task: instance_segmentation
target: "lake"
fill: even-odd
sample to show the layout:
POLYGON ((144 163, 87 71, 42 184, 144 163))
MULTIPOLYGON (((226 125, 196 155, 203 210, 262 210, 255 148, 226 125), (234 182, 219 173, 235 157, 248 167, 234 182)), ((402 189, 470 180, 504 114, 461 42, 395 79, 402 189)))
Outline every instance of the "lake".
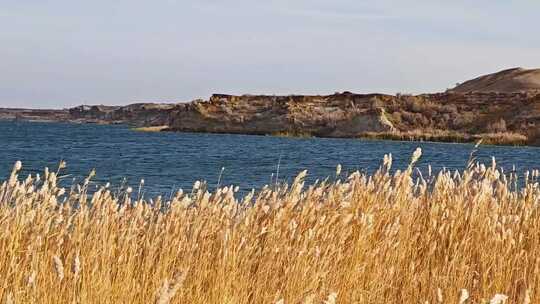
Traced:
MULTIPOLYGON (((392 153, 394 158, 394 168, 405 168, 409 162, 412 153, 418 146, 424 150, 418 166, 423 169, 430 163, 435 170, 443 168, 463 169, 475 145, 469 144, 456 144, 421 142, 367 141, 355 139, 289 138, 263 136, 180 133, 154 133, 136 132, 123 125, 105 125, 29 122, 0 121, 0 178, 4 179, 8 176, 15 161, 23 161, 23 175, 41 172, 44 167, 56 168, 60 160, 66 160, 64 184, 79 181, 95 167, 97 175, 93 180, 99 184, 108 182, 117 187, 124 182, 136 188, 141 178, 145 180, 144 192, 147 196, 161 194, 166 195, 179 188, 190 189, 196 180, 206 180, 211 189, 217 185, 238 185, 244 192, 275 182, 276 174, 281 181, 291 181, 298 172, 308 169, 308 182, 335 175, 336 165, 341 164, 345 173, 357 170, 371 173, 378 168, 385 153, 392 153)), ((481 146, 476 154, 479 160, 491 164, 491 156, 495 156, 499 165, 509 171, 514 164, 518 172, 540 168, 540 147, 527 147, 481 146)))

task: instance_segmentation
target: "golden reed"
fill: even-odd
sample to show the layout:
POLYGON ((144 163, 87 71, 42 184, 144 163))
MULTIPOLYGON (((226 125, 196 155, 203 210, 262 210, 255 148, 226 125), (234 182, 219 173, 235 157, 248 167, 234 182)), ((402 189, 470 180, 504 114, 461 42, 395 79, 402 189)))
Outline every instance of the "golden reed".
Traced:
POLYGON ((516 172, 505 173, 493 163, 489 167, 471 162, 462 172, 415 173, 414 164, 422 154, 418 149, 413 155, 410 166, 404 171, 391 171, 392 157, 387 154, 379 170, 371 175, 356 172, 344 177, 339 166, 336 178, 305 187, 303 171, 290 185, 268 187, 239 199, 235 198, 236 187, 223 187, 211 194, 204 183, 198 182, 189 193, 179 192, 168 201, 160 197, 146 201, 130 191, 114 195, 106 186, 89 195, 88 189, 93 173, 81 184, 66 190, 57 185, 58 175, 66 164, 62 163, 57 172, 46 170, 42 176, 18 177, 22 164, 17 162, 10 177, 0 185, 0 303, 323 303, 538 303, 540 282, 540 194, 537 171, 520 176, 522 187, 518 187, 516 172))

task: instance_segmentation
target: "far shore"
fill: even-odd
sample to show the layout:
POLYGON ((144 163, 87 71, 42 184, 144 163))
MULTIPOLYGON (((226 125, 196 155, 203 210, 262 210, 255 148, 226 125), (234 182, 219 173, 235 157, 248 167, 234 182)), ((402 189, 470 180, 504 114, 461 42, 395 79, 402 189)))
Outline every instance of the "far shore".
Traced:
MULTIPOLYGON (((371 132, 361 133, 355 136, 326 136, 304 132, 290 131, 286 131, 270 133, 248 132, 232 132, 228 131, 222 132, 216 131, 176 130, 167 125, 159 125, 157 126, 132 126, 130 129, 137 132, 146 132, 150 133, 163 132, 175 132, 198 133, 265 136, 271 136, 293 138, 324 138, 347 139, 382 140, 412 142, 457 143, 476 143, 480 141, 485 145, 516 146, 537 146, 528 144, 526 137, 520 134, 506 132, 504 133, 492 133, 470 134, 455 132, 425 132, 419 131, 401 132, 397 131, 391 132, 371 132)), ((126 124, 121 122, 72 120, 34 119, 8 119, 0 117, 0 121, 17 121, 47 123, 99 124, 100 125, 119 125, 126 124)))
POLYGON ((9 119, 47 122, 51 121, 102 124, 125 124, 140 132, 160 132, 164 131, 229 134, 268 135, 287 137, 350 138, 468 143, 481 141, 485 144, 520 146, 540 146, 540 85, 536 87, 535 82, 540 83, 540 70, 509 69, 465 82, 461 85, 443 92, 414 95, 399 93, 392 95, 375 93, 369 94, 359 94, 346 91, 327 95, 238 95, 214 94, 207 100, 198 99, 190 102, 170 103, 136 103, 123 106, 83 105, 68 109, 14 109, 0 108, 0 119, 9 119), (526 74, 531 80, 528 86, 509 86, 518 82, 526 74))

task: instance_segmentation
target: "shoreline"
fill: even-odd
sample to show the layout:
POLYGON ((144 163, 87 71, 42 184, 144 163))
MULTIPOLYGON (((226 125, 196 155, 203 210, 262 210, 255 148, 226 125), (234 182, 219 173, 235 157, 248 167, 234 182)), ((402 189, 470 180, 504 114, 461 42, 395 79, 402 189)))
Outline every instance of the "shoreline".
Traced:
MULTIPOLYGON (((226 135, 266 136, 296 139, 355 139, 367 141, 417 142, 456 144, 474 144, 482 139, 482 145, 499 146, 528 147, 539 147, 536 145, 528 145, 525 138, 516 137, 516 139, 504 140, 504 133, 498 134, 447 134, 413 133, 373 133, 361 134, 357 136, 348 137, 344 136, 337 137, 321 136, 305 133, 299 134, 293 132, 271 133, 227 132, 211 132, 192 130, 175 130, 166 125, 157 126, 139 127, 131 126, 127 124, 130 130, 137 132, 150 133, 168 132, 179 133, 207 134, 226 135), (499 137, 503 137, 503 140, 498 140, 499 137)), ((18 121, 30 123, 62 123, 80 125, 86 124, 95 125, 127 125, 120 122, 104 122, 72 120, 31 119, 21 119, 17 120, 1 118, 0 121, 14 122, 18 121)))

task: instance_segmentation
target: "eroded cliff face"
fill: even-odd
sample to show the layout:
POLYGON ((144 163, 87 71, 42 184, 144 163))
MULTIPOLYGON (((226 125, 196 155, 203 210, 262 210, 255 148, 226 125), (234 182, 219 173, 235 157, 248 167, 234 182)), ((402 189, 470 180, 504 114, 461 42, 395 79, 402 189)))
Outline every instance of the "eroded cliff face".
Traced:
POLYGON ((169 125, 172 130, 181 131, 222 133, 304 135, 327 137, 366 137, 397 138, 403 134, 415 134, 418 139, 473 141, 484 136, 512 138, 510 143, 523 144, 540 144, 540 94, 532 92, 508 93, 444 93, 413 96, 404 95, 396 96, 377 94, 355 94, 346 92, 324 96, 262 96, 248 95, 238 96, 215 94, 207 101, 197 101, 176 106, 170 113, 169 125))
POLYGON ((207 101, 198 101, 188 104, 179 106, 171 112, 170 129, 180 131, 256 134, 287 134, 296 135, 307 134, 315 136, 334 137, 353 137, 366 132, 390 132, 394 130, 392 123, 387 119, 383 108, 376 106, 376 100, 390 100, 390 96, 376 94, 372 95, 363 95, 347 93, 324 96, 254 96, 250 95, 236 96, 216 94, 207 101))

